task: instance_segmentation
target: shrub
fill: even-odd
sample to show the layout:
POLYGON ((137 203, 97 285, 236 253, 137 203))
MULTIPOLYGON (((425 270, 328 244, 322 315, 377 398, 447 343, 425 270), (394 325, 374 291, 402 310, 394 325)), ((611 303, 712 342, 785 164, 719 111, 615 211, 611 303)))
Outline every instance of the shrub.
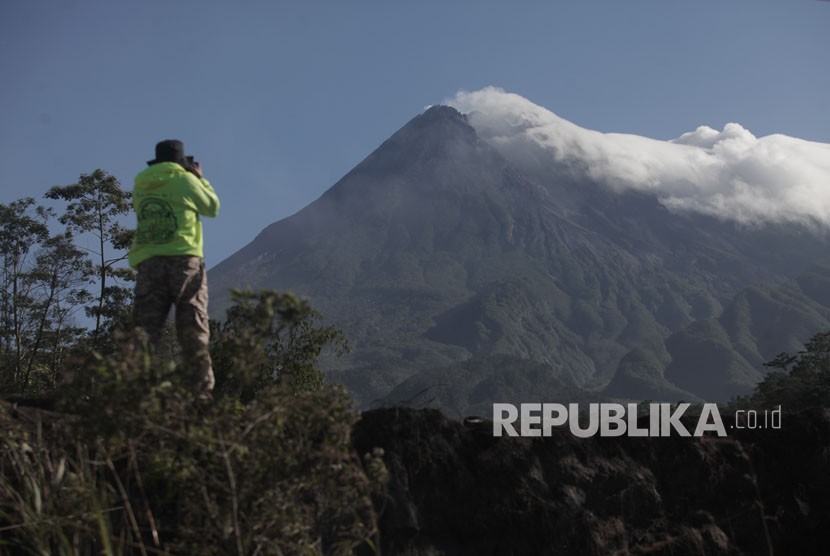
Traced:
MULTIPOLYGON (((382 491, 386 472, 378 453, 359 458, 351 448, 350 433, 359 415, 347 393, 340 387, 319 383, 313 388, 284 380, 264 380, 263 366, 272 363, 274 355, 290 353, 309 364, 305 372, 315 371, 309 338, 330 338, 331 331, 316 337, 312 326, 282 338, 282 351, 272 351, 274 336, 259 328, 263 318, 270 318, 275 331, 288 332, 304 314, 303 303, 280 305, 275 302, 289 298, 263 292, 220 341, 246 355, 224 361, 237 389, 226 389, 208 401, 185 391, 177 379, 177 367, 154 360, 138 338, 118 342, 118 353, 90 360, 87 372, 77 376, 58 401, 58 413, 0 404, 0 554, 351 554, 360 545, 373 546, 378 527, 370 498, 382 491), (305 349, 292 343, 305 337, 305 349)), ((290 358, 284 358, 283 377, 291 375, 290 358)))
POLYGON ((782 353, 763 365, 773 369, 756 387, 752 395, 736 399, 731 405, 737 408, 774 408, 780 405, 784 411, 795 411, 811 407, 830 407, 830 331, 814 335, 806 344, 804 349, 794 355, 782 353))

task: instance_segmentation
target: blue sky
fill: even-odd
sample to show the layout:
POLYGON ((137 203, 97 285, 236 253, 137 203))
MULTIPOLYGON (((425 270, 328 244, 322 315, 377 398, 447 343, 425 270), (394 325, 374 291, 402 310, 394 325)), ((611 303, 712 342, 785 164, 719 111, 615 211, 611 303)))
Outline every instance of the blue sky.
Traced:
POLYGON ((213 266, 252 240, 262 228, 306 206, 427 105, 490 85, 518 94, 585 128, 671 140, 704 124, 721 130, 730 121, 739 123, 758 137, 778 133, 830 144, 830 2, 815 0, 698 0, 690 3, 653 0, 571 2, 437 1, 171 1, 9 0, 0 4, 0 203, 26 196, 40 197, 52 185, 73 183, 79 175, 102 167, 129 188, 159 139, 179 137, 200 161, 223 202, 219 218, 205 221, 207 264, 213 266))

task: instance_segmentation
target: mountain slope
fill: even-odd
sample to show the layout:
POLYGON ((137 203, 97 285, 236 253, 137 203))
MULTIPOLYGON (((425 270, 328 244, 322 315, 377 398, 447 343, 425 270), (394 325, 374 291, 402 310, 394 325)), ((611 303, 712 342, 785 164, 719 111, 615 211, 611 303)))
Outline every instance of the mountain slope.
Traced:
MULTIPOLYGON (((651 350, 695 320, 716 318, 734 295, 752 283, 779 279, 802 269, 821 255, 825 242, 792 228, 747 229, 703 215, 671 213, 652 194, 634 191, 612 192, 598 183, 576 178, 570 168, 549 167, 544 175, 521 170, 478 134, 464 115, 446 106, 435 106, 413 119, 317 200, 293 216, 270 225, 253 242, 211 270, 212 310, 218 315, 228 304, 226 288, 246 286, 289 289, 306 296, 331 322, 345 330, 353 349, 346 359, 330 363, 330 377, 347 385, 362 405, 381 398, 410 377, 439 368, 450 369, 471 357, 513 356, 514 372, 522 372, 521 360, 543 363, 558 381, 585 389, 601 388, 612 379, 624 357, 637 347, 651 350)), ((655 393, 681 392, 662 377, 650 382, 655 393)), ((650 357, 660 366, 671 360, 664 354, 650 357)))
POLYGON ((794 279, 775 284, 757 284, 740 291, 717 318, 697 321, 666 338, 664 343, 652 350, 640 349, 624 358, 605 392, 609 396, 636 397, 642 396, 645 385, 667 381, 684 390, 676 393, 675 399, 690 399, 689 394, 703 399, 724 400, 746 392, 763 377, 763 364, 782 352, 795 353, 818 331, 830 329, 830 264, 818 264, 794 279))

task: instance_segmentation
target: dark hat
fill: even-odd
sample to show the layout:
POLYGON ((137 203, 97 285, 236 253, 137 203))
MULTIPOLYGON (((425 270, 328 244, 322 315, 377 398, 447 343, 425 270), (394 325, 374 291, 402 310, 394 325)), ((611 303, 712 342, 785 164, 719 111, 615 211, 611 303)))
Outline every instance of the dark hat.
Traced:
POLYGON ((162 162, 175 162, 184 165, 186 161, 184 151, 184 147, 182 141, 178 140, 165 140, 156 144, 155 149, 156 156, 154 160, 148 161, 147 164, 151 165, 162 162))

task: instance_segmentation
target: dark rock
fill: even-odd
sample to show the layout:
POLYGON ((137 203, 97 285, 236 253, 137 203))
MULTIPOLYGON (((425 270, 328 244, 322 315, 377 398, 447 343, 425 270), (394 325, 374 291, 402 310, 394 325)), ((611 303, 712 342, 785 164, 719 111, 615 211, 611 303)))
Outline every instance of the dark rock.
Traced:
POLYGON ((576 438, 566 429, 554 429, 552 436, 544 438, 495 437, 482 424, 472 427, 447 419, 437 410, 389 409, 367 411, 353 431, 353 443, 361 454, 380 446, 390 473, 386 500, 378 500, 383 554, 430 555, 641 555, 823 554, 830 541, 830 410, 816 409, 784 417, 781 429, 745 430, 731 429, 729 416, 724 416, 728 436, 644 438, 576 438))

